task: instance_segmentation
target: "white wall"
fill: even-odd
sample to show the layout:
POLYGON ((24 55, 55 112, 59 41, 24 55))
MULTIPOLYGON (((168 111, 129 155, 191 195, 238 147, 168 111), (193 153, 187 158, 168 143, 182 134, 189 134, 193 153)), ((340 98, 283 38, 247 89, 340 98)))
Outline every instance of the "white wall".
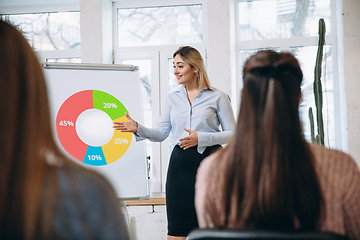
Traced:
POLYGON ((360 1, 346 0, 341 1, 343 5, 342 18, 342 32, 338 33, 343 36, 343 45, 339 47, 340 51, 343 46, 343 63, 339 68, 343 68, 343 77, 346 101, 347 119, 347 135, 348 151, 351 156, 354 157, 360 167, 360 88, 360 16, 360 1))
POLYGON ((112 62, 112 4, 111 0, 80 0, 80 15, 81 37, 81 58, 82 63, 98 63, 111 64, 112 62))
POLYGON ((207 0, 207 13, 208 23, 207 27, 208 35, 207 43, 208 41, 207 52, 207 60, 208 64, 207 69, 209 77, 213 86, 226 93, 231 97, 231 87, 230 54, 230 27, 229 0, 224 0, 220 1, 216 0, 207 0))

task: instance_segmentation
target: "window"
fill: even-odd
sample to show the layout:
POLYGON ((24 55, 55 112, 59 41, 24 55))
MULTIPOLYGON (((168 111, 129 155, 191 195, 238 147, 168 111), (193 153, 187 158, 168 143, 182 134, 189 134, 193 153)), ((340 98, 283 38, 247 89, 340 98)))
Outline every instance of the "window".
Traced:
POLYGON ((40 62, 56 62, 79 63, 81 62, 81 54, 80 49, 81 45, 80 30, 80 11, 69 11, 67 12, 53 12, 9 14, 0 15, 1 19, 10 22, 18 28, 22 32, 29 43, 36 52, 40 62))
POLYGON ((75 49, 79 49, 81 44, 80 37, 80 12, 60 12, 52 13, 48 13, 35 13, 23 14, 1 15, 1 19, 9 21, 16 26, 22 31, 32 47, 36 50, 56 50, 75 49))
POLYGON ((296 38, 301 37, 316 37, 318 34, 318 19, 323 17, 328 26, 327 34, 331 34, 330 9, 330 0, 309 0, 305 1, 287 0, 262 0, 254 1, 239 1, 239 36, 241 41, 246 41, 272 39, 296 38))
MULTIPOLYGON (((172 54, 181 46, 190 45, 198 49, 205 60, 205 53, 204 40, 206 36, 203 29, 203 25, 205 21, 205 14, 202 0, 192 0, 184 1, 180 4, 176 1, 168 0, 165 6, 161 5, 154 6, 148 1, 118 2, 114 4, 114 23, 116 30, 114 37, 115 63, 125 63, 139 66, 142 85, 142 94, 144 118, 144 125, 147 127, 156 127, 159 118, 161 114, 161 107, 165 99, 169 92, 173 91, 179 87, 173 73, 173 63, 172 54)), ((147 140, 147 154, 150 158, 151 169, 150 190, 153 193, 165 193, 165 183, 169 157, 173 147, 169 142, 170 135, 168 139, 161 143, 154 143, 147 140)))
MULTIPOLYGON (((299 110, 305 137, 310 142, 310 125, 308 115, 308 110, 311 106, 315 115, 315 105, 313 93, 314 70, 317 51, 318 37, 318 21, 321 17, 325 20, 326 30, 324 53, 322 67, 323 110, 325 138, 325 145, 334 148, 340 145, 337 123, 335 121, 335 117, 337 110, 335 106, 335 100, 336 92, 334 92, 336 83, 337 85, 335 72, 336 64, 334 55, 336 46, 333 34, 335 25, 335 16, 332 16, 332 10, 335 6, 335 1, 331 0, 311 0, 307 1, 285 0, 248 0, 244 1, 240 0, 235 8, 237 12, 236 29, 238 58, 238 70, 242 68, 247 58, 252 54, 261 49, 272 49, 276 51, 285 51, 290 52, 296 56, 300 63, 304 76, 302 87, 302 100, 299 110)), ((239 77, 236 83, 237 87, 241 89, 241 70, 236 73, 239 77)))
POLYGON ((156 7, 117 9, 118 27, 118 43, 119 47, 132 46, 141 46, 175 44, 185 44, 202 43, 202 5, 168 6, 156 7))

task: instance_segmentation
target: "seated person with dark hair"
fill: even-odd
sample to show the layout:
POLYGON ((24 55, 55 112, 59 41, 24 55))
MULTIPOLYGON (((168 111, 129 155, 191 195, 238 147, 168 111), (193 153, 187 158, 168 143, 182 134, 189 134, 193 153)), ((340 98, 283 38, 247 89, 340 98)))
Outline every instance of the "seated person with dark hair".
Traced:
POLYGON ((303 75, 298 62, 295 57, 288 53, 279 53, 266 49, 257 53, 249 58, 243 69, 243 77, 244 85, 241 96, 241 105, 235 135, 226 148, 218 151, 204 160, 199 167, 196 179, 195 204, 200 228, 212 228, 216 227, 231 228, 264 229, 283 231, 299 230, 310 231, 316 230, 332 232, 347 236, 351 239, 360 239, 360 171, 353 159, 348 155, 342 152, 307 143, 303 135, 298 109, 301 97, 301 84, 303 75))

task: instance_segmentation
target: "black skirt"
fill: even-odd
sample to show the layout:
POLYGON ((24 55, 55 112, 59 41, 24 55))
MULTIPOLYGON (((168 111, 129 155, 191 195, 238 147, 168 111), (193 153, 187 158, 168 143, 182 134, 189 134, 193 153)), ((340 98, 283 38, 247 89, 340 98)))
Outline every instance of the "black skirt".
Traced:
POLYGON ((197 217, 196 215, 194 203, 195 189, 195 177, 199 166, 202 160, 221 147, 221 145, 216 145, 209 147, 207 147, 203 154, 198 153, 197 146, 195 146, 185 150, 181 149, 177 144, 173 150, 170 158, 166 183, 166 205, 168 225, 168 235, 173 236, 187 236, 191 230, 198 227, 197 217))

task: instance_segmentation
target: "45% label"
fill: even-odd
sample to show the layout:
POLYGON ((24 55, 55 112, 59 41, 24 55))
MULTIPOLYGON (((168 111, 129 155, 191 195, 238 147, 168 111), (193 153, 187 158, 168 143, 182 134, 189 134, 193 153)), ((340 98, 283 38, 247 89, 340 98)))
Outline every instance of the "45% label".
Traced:
POLYGON ((59 125, 64 127, 69 126, 70 127, 74 126, 74 123, 71 121, 63 120, 59 122, 59 125))

